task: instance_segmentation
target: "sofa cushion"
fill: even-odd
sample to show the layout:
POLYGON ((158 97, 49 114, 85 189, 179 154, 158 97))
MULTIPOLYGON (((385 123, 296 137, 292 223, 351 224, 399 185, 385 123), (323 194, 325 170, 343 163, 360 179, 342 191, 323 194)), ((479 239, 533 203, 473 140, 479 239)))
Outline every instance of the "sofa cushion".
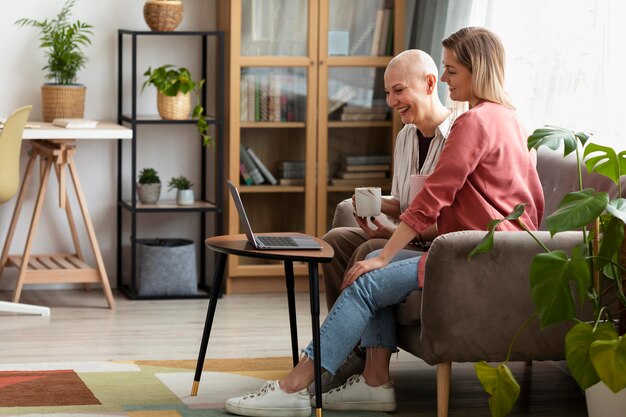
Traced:
POLYGON ((396 320, 401 324, 405 326, 416 326, 420 324, 421 314, 421 310, 422 290, 417 290, 410 293, 405 300, 395 307, 394 312, 396 320))

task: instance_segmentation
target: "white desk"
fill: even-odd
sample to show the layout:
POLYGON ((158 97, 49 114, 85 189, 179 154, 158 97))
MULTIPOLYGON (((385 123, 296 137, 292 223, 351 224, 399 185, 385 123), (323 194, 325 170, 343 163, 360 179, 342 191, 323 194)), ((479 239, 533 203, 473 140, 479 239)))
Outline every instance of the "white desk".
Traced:
POLYGON ((32 151, 27 164, 0 260, 0 278, 6 266, 14 266, 20 270, 12 301, 18 303, 24 284, 61 283, 101 283, 110 309, 115 309, 115 304, 94 230, 79 180, 74 160, 76 149, 76 140, 117 139, 132 139, 132 130, 113 123, 101 122, 94 128, 69 129, 54 126, 50 123, 38 122, 28 122, 38 128, 25 128, 22 139, 28 140, 32 151), (31 250, 49 182, 50 173, 53 166, 59 186, 59 207, 65 210, 74 247, 76 253, 58 253, 39 255, 32 254, 31 250), (28 188, 33 179, 33 169, 37 158, 40 164, 39 187, 24 249, 21 255, 9 255, 10 247, 28 188), (70 206, 67 202, 66 167, 69 172, 86 229, 90 245, 95 258, 96 267, 92 267, 86 263, 78 238, 75 221, 70 206))

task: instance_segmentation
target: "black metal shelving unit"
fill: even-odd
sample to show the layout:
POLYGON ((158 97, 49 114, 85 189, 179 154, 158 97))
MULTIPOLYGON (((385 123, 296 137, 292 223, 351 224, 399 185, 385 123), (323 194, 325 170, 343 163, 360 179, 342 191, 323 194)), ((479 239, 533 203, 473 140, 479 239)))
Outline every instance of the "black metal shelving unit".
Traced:
POLYGON ((207 251, 203 243, 206 236, 207 214, 211 214, 215 219, 214 229, 217 235, 222 234, 223 224, 223 206, 224 140, 223 136, 224 124, 224 33, 220 31, 177 31, 161 32, 118 29, 118 123, 131 127, 133 134, 131 149, 131 199, 122 200, 123 140, 118 140, 117 161, 117 288, 131 299, 200 298, 209 298, 210 287, 206 279, 207 251), (200 138, 201 191, 199 200, 192 206, 175 206, 143 205, 137 201, 136 193, 138 129, 139 125, 183 125, 196 124, 197 120, 162 120, 157 116, 140 118, 137 114, 138 79, 137 56, 138 39, 143 37, 194 37, 201 38, 201 78, 206 80, 209 56, 208 52, 210 39, 215 41, 214 61, 216 73, 215 115, 206 114, 207 105, 207 85, 203 85, 200 96, 208 123, 215 126, 214 171, 213 182, 215 201, 207 200, 207 147, 203 146, 200 138), (139 296, 137 289, 137 215, 145 213, 166 213, 164 212, 197 213, 200 217, 200 231, 198 240, 200 259, 199 280, 198 285, 199 291, 197 295, 157 296, 139 296), (130 38, 131 46, 131 63, 130 67, 131 87, 131 99, 130 114, 123 114, 123 86, 127 69, 124 64, 124 38, 130 38), (122 217, 124 213, 130 214, 130 269, 128 279, 124 279, 122 241, 124 233, 122 229, 122 217))

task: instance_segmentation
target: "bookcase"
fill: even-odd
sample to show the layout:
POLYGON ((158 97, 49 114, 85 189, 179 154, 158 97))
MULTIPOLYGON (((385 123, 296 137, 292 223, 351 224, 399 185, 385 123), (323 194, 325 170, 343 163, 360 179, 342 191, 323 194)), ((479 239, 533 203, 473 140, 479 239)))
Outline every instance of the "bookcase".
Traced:
MULTIPOLYGON (((384 69, 393 55, 404 49, 404 18, 405 0, 219 0, 218 5, 218 21, 226 34, 226 54, 228 63, 226 101, 227 177, 238 186, 254 231, 296 231, 322 237, 330 227, 335 207, 342 200, 350 197, 357 186, 379 186, 389 194, 391 182, 390 173, 395 137, 401 126, 400 119, 386 107, 383 78, 384 69), (256 158, 261 161, 261 167, 249 164, 256 158), (270 177, 263 174, 263 169, 269 171, 270 177)), ((230 257, 226 293, 281 291, 284 287, 283 264, 253 259, 230 257)), ((226 203, 227 233, 241 233, 238 216, 231 200, 226 203)), ((294 265, 297 289, 307 289, 305 265, 294 265)))

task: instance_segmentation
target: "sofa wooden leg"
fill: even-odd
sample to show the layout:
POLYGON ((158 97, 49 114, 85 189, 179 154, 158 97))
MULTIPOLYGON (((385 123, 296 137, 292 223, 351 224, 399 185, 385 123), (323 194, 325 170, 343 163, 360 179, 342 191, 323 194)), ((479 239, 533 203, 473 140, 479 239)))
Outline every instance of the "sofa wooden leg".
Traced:
POLYGON ((450 386, 451 372, 451 361, 446 363, 441 363, 437 364, 437 417, 447 417, 448 415, 450 386))

